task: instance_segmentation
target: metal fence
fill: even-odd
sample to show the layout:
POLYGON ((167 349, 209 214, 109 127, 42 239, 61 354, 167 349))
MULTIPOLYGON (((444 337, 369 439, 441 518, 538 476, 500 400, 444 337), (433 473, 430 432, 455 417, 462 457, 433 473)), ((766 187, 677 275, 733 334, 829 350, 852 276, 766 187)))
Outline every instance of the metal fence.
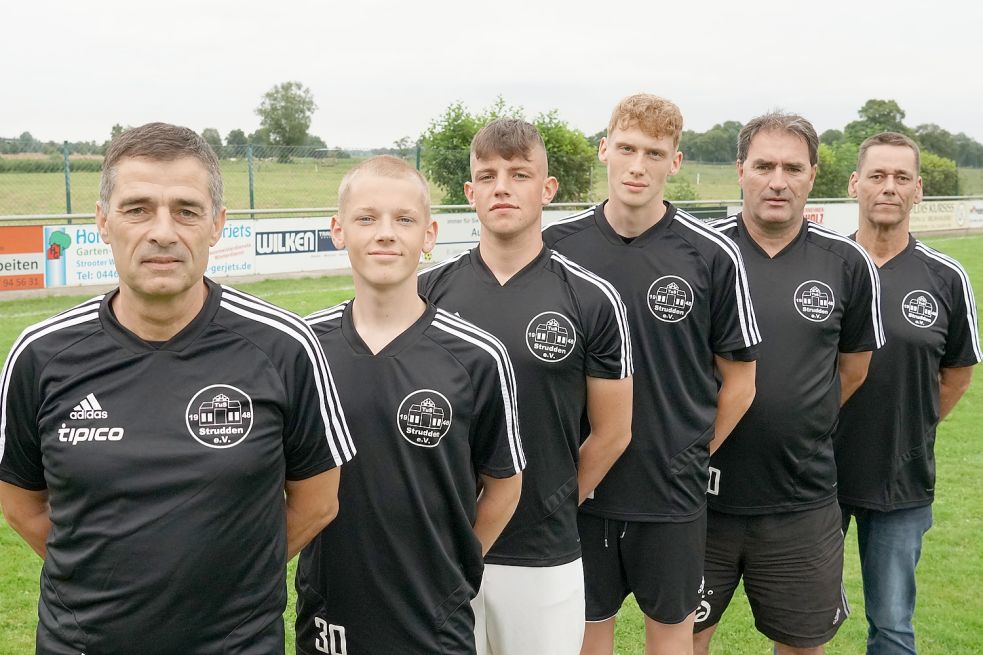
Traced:
MULTIPOLYGON (((309 147, 285 147, 244 144, 217 147, 225 188, 225 204, 232 210, 266 210, 296 208, 329 208, 337 204, 337 189, 344 174, 356 163, 374 154, 384 153, 399 156, 425 173, 430 160, 446 171, 461 171, 453 185, 458 193, 449 193, 430 178, 432 200, 436 206, 463 203, 459 189, 468 175, 469 153, 465 151, 422 152, 419 148, 361 150, 309 147)), ((102 147, 95 144, 42 143, 25 139, 0 139, 0 216, 85 215, 95 211, 102 165, 102 147)), ((560 179, 561 189, 557 202, 596 203, 607 196, 607 176, 605 167, 595 160, 586 161, 582 158, 571 161, 555 153, 550 156, 551 171, 560 179)), ((725 165, 702 165, 704 171, 670 180, 666 195, 671 199, 734 198, 738 192, 733 168, 725 165)))

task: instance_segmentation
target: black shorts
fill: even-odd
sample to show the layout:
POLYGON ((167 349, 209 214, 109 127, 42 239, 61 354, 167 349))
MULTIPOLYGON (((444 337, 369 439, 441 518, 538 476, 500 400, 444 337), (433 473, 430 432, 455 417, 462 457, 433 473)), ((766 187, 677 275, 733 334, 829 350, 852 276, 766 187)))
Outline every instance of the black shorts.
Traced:
POLYGON ((768 515, 736 515, 708 511, 706 556, 704 569, 705 581, 694 631, 699 632, 718 623, 743 574, 745 589, 758 630, 770 639, 793 647, 808 648, 820 646, 831 639, 849 614, 849 607, 842 584, 843 538, 839 506, 835 502, 817 509, 768 515))
POLYGON ((702 557, 706 535, 705 515, 684 523, 626 521, 595 516, 581 512, 578 517, 584 568, 586 600, 586 620, 594 622, 607 620, 615 616, 629 593, 633 593, 642 612, 654 621, 665 624, 678 624, 687 618, 698 606, 703 564, 702 557))

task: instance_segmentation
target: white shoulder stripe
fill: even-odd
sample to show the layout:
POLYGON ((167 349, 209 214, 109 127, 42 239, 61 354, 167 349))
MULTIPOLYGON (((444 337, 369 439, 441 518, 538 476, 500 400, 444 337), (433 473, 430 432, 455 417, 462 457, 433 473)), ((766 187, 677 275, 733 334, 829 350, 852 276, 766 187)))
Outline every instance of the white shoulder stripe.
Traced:
POLYGON ((352 300, 346 300, 331 307, 313 312, 304 318, 305 322, 311 325, 335 319, 342 314, 345 308, 352 300))
POLYGON ((432 266, 422 269, 417 272, 418 277, 446 266, 455 262, 465 256, 471 253, 470 249, 457 254, 457 255, 437 263, 432 266))
POLYGON ((740 249, 731 239, 714 228, 708 226, 704 223, 684 213, 678 223, 714 243, 731 259, 735 268, 735 283, 734 287, 735 301, 738 312, 738 321, 744 341, 745 347, 750 347, 761 342, 761 335, 756 320, 746 271, 740 249))
POLYGON ((626 308, 616 288, 608 281, 555 251, 551 251, 551 258, 559 263, 573 274, 593 284, 599 288, 614 308, 616 322, 621 340, 620 356, 621 364, 620 378, 624 378, 632 375, 634 371, 630 332, 626 308))
POLYGON ((577 214, 554 221, 542 227, 542 231, 545 231, 550 228, 557 225, 565 224, 592 217, 597 207, 596 205, 577 214))
POLYGON ((2 459, 5 445, 8 397, 12 373, 17 360, 32 342, 54 332, 87 322, 99 320, 99 306, 103 296, 100 296, 49 319, 28 327, 14 343, 0 376, 0 459, 2 459))
POLYGON ((478 347, 492 355, 498 369, 500 386, 502 391, 506 422, 506 431, 514 468, 518 472, 525 468, 526 462, 519 431, 519 424, 514 373, 511 362, 503 345, 490 334, 439 309, 432 324, 436 328, 453 335, 478 347))
POLYGON ((223 285, 222 307, 241 316, 270 326, 288 335, 300 343, 311 362, 315 373, 315 381, 319 397, 319 407, 326 429, 326 435, 336 466, 350 460, 356 452, 330 370, 319 343, 309 326, 299 317, 267 302, 223 285), (337 449, 340 445, 341 455, 337 449))
POLYGON ((513 368, 506 346, 493 334, 456 315, 438 308, 434 320, 441 319, 487 341, 490 345, 508 365, 505 370, 508 374, 506 379, 513 399, 513 406, 517 407, 517 386, 513 368))
POLYGON ((871 312, 875 337, 875 342, 878 348, 882 347, 886 341, 881 312, 881 295, 879 275, 875 265, 864 248, 854 241, 830 229, 807 220, 809 232, 829 239, 847 244, 861 254, 866 264, 872 289, 871 312))
POLYGON ((958 275, 963 291, 963 301, 965 305, 973 347, 974 353, 978 361, 983 360, 983 352, 980 345, 977 311, 974 294, 968 274, 958 261, 917 241, 916 250, 952 269, 958 275))

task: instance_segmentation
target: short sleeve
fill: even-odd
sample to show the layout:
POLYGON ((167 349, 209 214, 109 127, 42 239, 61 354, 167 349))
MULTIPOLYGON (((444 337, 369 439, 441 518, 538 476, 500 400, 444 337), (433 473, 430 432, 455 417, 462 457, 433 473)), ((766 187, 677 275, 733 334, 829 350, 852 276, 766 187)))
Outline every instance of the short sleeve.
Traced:
POLYGON ((1 378, 3 391, 0 408, 0 480, 28 490, 38 491, 46 488, 37 419, 40 400, 38 386, 38 373, 29 348, 19 348, 19 341, 14 344, 5 364, 1 378))
POLYGON ((950 295, 952 306, 949 321, 944 353, 940 363, 942 368, 951 368, 971 366, 981 361, 983 355, 980 348, 975 299, 968 277, 963 269, 959 266, 958 275, 953 275, 950 284, 950 295))
POLYGON ((720 234, 723 244, 710 260, 711 306, 711 349, 717 354, 745 351, 756 356, 756 349, 752 349, 761 339, 753 309, 746 271, 738 247, 726 235, 720 234))
POLYGON ((625 305, 613 285, 598 277, 597 287, 587 289, 587 302, 581 304, 585 330, 586 356, 585 369, 588 376, 597 378, 614 379, 622 379, 633 375, 633 368, 630 333, 625 305))
POLYGON ((475 409, 471 439, 472 460, 475 468, 480 473, 497 478, 511 477, 525 468, 526 462, 521 443, 514 373, 504 346, 498 343, 489 357, 482 357, 471 369, 471 381, 474 392, 475 409))
POLYGON ((848 281, 849 294, 843 312, 839 345, 839 351, 845 353, 863 352, 875 350, 884 344, 884 334, 881 317, 881 305, 879 276, 873 263, 858 245, 850 254, 854 255, 849 271, 850 277, 848 281))
POLYGON ((356 453, 327 361, 319 343, 307 325, 291 361, 285 362, 281 375, 285 383, 287 404, 284 410, 285 421, 283 438, 287 480, 305 479, 349 462, 356 453))

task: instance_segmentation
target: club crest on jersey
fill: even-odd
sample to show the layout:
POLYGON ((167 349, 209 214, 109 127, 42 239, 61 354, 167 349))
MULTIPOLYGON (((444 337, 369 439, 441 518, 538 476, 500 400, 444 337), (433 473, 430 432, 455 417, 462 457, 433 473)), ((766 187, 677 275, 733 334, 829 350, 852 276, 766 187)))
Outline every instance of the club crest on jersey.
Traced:
POLYGON ((452 408, 446 397, 439 392, 431 389, 421 389, 408 394, 401 403, 398 410, 396 420, 401 435, 410 443, 416 446, 431 448, 436 447, 449 430, 452 419, 452 408))
POLYGON ((835 304, 834 294, 830 286, 820 281, 810 280, 799 285, 794 294, 793 301, 798 313, 808 320, 815 322, 823 322, 832 314, 835 304))
POLYGON ((253 424, 253 408, 251 398, 243 391, 230 385, 214 384, 203 388, 192 397, 186 409, 186 424, 192 437, 201 444, 210 448, 221 449, 230 448, 242 442, 249 433, 253 424))
POLYGON ((939 306, 937 301, 929 292, 921 290, 913 290, 906 295, 902 302, 902 314, 909 323, 918 328, 927 328, 935 324, 939 311, 939 306))
POLYGON ((576 332, 571 320, 559 313, 550 311, 537 314, 529 323, 526 330, 526 343, 531 353, 538 359, 548 362, 557 362, 566 358, 574 349, 576 342, 576 332))
POLYGON ((690 285, 683 278, 672 275, 667 275, 659 278, 652 283, 647 293, 647 303, 650 310, 655 317, 663 322, 674 323, 681 321, 687 317, 693 306, 694 294, 690 285))

